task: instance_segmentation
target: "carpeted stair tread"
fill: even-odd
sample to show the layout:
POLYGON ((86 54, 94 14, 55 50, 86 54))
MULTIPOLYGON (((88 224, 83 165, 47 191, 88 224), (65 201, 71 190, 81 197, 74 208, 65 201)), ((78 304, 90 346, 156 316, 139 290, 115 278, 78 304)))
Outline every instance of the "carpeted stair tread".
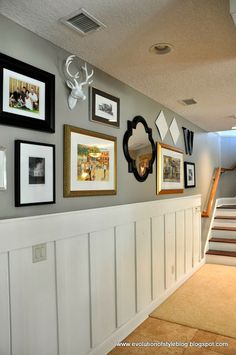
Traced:
POLYGON ((223 206, 218 206, 217 209, 236 209, 236 205, 221 205, 223 206))
POLYGON ((205 253, 208 255, 216 255, 223 256, 232 257, 236 257, 236 252, 228 251, 211 250, 209 250, 205 253))
POLYGON ((213 229, 211 230, 216 230, 231 231, 236 231, 236 227, 232 227, 226 226, 228 227, 222 226, 215 226, 211 228, 213 229))
POLYGON ((225 243, 229 243, 236 244, 236 239, 226 238, 217 238, 213 237, 208 241, 210 242, 214 242, 225 243))

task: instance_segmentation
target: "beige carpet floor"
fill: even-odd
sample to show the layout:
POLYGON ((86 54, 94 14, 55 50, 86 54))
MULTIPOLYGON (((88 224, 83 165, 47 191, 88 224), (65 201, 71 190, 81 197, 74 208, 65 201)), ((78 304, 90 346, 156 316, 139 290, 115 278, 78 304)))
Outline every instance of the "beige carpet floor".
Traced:
POLYGON ((151 354, 166 355, 236 355, 236 339, 201 330, 196 329, 170 322, 154 318, 149 317, 125 339, 122 341, 130 346, 123 346, 119 343, 108 355, 147 355, 151 354), (156 347, 143 345, 137 346, 137 343, 141 344, 154 343, 152 342, 160 343, 164 343, 164 344, 156 347), (169 347, 164 345, 167 342, 182 343, 184 346, 175 346, 169 347), (208 343, 208 346, 204 347, 194 346, 190 346, 190 343, 208 343), (226 343, 226 346, 219 346, 221 343, 226 343))
POLYGON ((149 316, 160 319, 219 334, 231 337, 236 338, 236 267, 226 266, 211 264, 206 264, 199 270, 184 284, 149 316))

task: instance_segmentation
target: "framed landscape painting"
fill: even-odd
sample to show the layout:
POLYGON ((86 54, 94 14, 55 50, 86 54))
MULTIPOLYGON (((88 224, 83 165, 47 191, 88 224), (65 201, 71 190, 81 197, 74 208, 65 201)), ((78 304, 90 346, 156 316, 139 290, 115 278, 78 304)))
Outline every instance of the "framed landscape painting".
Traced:
POLYGON ((117 128, 119 128, 120 124, 120 99, 95 88, 91 88, 91 93, 90 97, 91 103, 91 116, 90 114, 91 121, 108 125, 113 126, 117 128))
POLYGON ((116 194, 116 161, 117 157, 116 137, 114 137, 99 133, 90 131, 67 125, 64 125, 64 197, 69 197, 99 195, 112 195, 116 194))
POLYGON ((35 142, 15 140, 15 207, 34 205, 55 203, 55 146, 53 145, 35 142))
POLYGON ((167 194, 182 193, 184 188, 183 155, 183 150, 164 144, 158 143, 157 150, 158 157, 157 166, 157 194, 167 194))
POLYGON ((51 74, 27 64, 15 59, 2 54, 0 54, 0 124, 3 124, 49 132, 55 132, 55 77, 51 74))
POLYGON ((184 163, 184 170, 185 184, 185 188, 192 188, 196 187, 196 183, 195 168, 195 163, 185 162, 184 163))

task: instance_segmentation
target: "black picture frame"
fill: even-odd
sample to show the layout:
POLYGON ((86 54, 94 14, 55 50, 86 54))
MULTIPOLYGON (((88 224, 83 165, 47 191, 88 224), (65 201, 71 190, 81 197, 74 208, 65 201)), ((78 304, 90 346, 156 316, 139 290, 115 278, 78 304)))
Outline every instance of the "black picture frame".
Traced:
POLYGON ((22 140, 15 140, 15 207, 30 206, 36 205, 53 204, 56 202, 56 190, 55 169, 55 145, 51 144, 42 143, 22 140), (22 203, 21 194, 21 145, 23 144, 32 145, 36 146, 52 148, 52 167, 51 165, 52 171, 52 194, 53 198, 52 199, 47 201, 22 203))
MULTIPOLYGON (((55 76, 52 74, 28 64, 8 56, 4 54, 0 53, 0 124, 41 131, 51 133, 55 133, 55 76), (12 71, 18 74, 26 76, 32 79, 37 80, 45 84, 45 92, 44 96, 45 100, 44 105, 44 119, 39 119, 32 117, 5 111, 4 108, 4 69, 12 71)), ((8 95, 9 98, 9 92, 8 95)))
POLYGON ((189 162, 184 162, 184 178, 185 188, 195 188, 196 186, 196 176, 195 163, 189 162), (188 167, 192 167, 193 169, 192 168, 194 180, 194 184, 192 184, 189 182, 188 175, 188 167))
POLYGON ((103 124, 117 128, 121 127, 120 126, 120 99, 116 97, 93 87, 90 87, 90 110, 91 108, 90 119, 91 121, 103 124), (96 114, 96 96, 98 95, 114 102, 117 106, 117 113, 116 122, 109 122, 109 120, 103 117, 96 114))
POLYGON ((127 130, 123 138, 123 151, 125 156, 128 163, 128 171, 129 173, 133 173, 135 177, 139 182, 143 182, 147 179, 148 175, 152 173, 153 171, 153 164, 155 160, 156 156, 156 149, 154 141, 152 135, 152 130, 147 124, 146 120, 141 116, 135 116, 133 120, 131 121, 127 120, 127 130), (136 161, 131 157, 129 153, 128 142, 130 138, 133 134, 133 130, 136 129, 136 128, 139 123, 143 124, 145 132, 147 133, 151 146, 151 158, 149 161, 149 165, 146 169, 144 174, 140 175, 137 169, 136 165, 136 161))

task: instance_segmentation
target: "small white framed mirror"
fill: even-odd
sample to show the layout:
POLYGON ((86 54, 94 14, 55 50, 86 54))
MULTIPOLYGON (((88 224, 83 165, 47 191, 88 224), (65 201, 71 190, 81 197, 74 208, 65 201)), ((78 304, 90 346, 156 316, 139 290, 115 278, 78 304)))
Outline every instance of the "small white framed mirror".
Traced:
POLYGON ((6 190, 7 188, 7 180, 6 163, 6 148, 1 146, 0 147, 0 190, 6 190))

